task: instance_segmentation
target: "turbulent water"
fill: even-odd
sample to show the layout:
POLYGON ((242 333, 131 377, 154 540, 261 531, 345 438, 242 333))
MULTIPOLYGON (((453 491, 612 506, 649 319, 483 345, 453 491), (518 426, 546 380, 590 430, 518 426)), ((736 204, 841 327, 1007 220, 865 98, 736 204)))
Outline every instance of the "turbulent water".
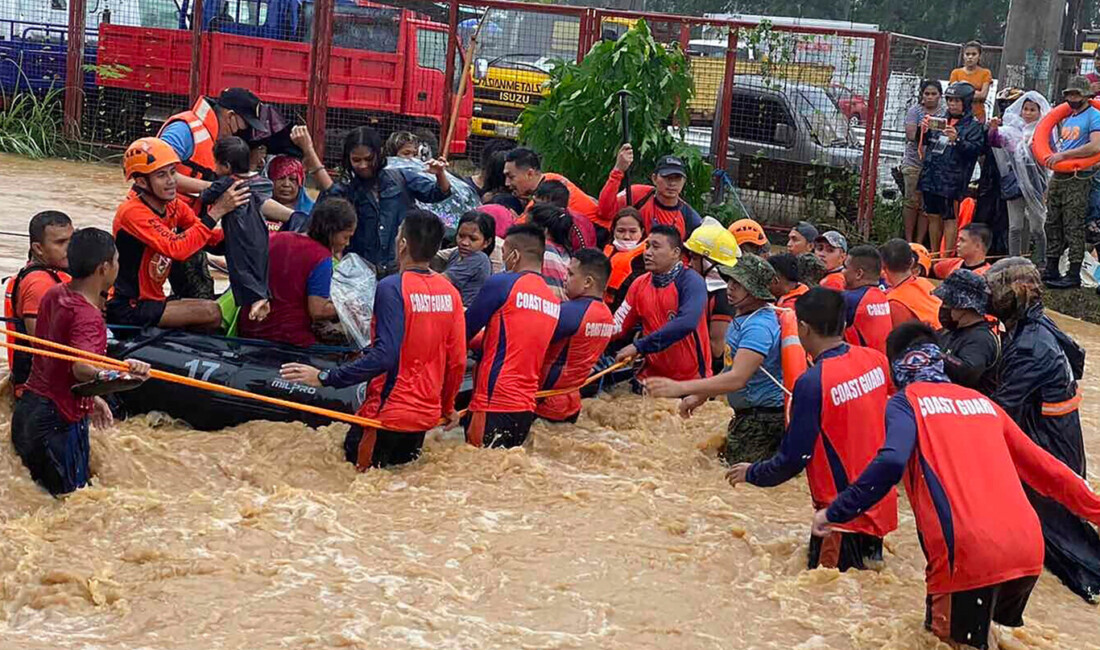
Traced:
MULTIPOLYGON (((357 474, 341 457, 342 426, 313 430, 297 424, 255 423, 216 433, 198 433, 158 419, 140 418, 92 435, 92 466, 97 484, 58 502, 34 486, 6 439, 0 443, 0 648, 766 648, 941 648, 923 628, 923 559, 904 499, 899 530, 886 539, 886 570, 879 572, 804 571, 806 541, 812 509, 802 476, 777 489, 729 488, 713 453, 730 413, 715 402, 689 421, 676 417, 674 402, 618 394, 587 401, 578 425, 536 425, 526 449, 476 450, 437 432, 429 436, 424 457, 408 467, 357 474)), ((66 209, 82 225, 105 225, 124 188, 115 169, 53 162, 36 164, 0 155, 0 229, 23 231, 33 210, 66 209)), ((1100 613, 1044 573, 1019 630, 998 629, 1003 648, 1100 648, 1100 613)), ((1100 388, 1087 379, 1083 411, 1090 466, 1100 464, 1100 388)), ((1100 327, 1061 320, 1095 360, 1100 357, 1100 327)), ((2 271, 14 271, 25 254, 25 243, 1 236, 2 271)), ((0 436, 7 438, 9 417, 0 415, 0 436)))

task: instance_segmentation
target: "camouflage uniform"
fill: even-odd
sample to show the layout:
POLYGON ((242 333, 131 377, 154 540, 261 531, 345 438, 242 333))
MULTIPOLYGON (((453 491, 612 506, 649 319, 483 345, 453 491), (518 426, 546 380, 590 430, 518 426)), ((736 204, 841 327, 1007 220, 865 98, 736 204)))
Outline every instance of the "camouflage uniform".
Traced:
POLYGON ((742 462, 757 462, 766 460, 777 454, 785 428, 784 414, 781 409, 775 410, 756 409, 744 415, 735 414, 728 424, 726 441, 719 453, 719 459, 730 465, 742 462))
POLYGON ((1049 185, 1048 204, 1048 212, 1045 230, 1048 242, 1047 257, 1047 268, 1058 268, 1058 261, 1064 249, 1069 248, 1069 263, 1081 265, 1085 248, 1085 218, 1089 208, 1088 204, 1092 183, 1092 173, 1087 176, 1070 173, 1055 173, 1049 185))
MULTIPOLYGON (((726 442, 719 453, 720 459, 729 464, 762 461, 772 457, 778 450, 785 428, 783 408, 751 408, 737 410, 728 425, 726 442)), ((775 276, 775 270, 763 259, 755 255, 747 254, 740 258, 735 267, 719 266, 720 273, 729 280, 736 281, 756 298, 770 302, 776 300, 768 288, 775 276)))

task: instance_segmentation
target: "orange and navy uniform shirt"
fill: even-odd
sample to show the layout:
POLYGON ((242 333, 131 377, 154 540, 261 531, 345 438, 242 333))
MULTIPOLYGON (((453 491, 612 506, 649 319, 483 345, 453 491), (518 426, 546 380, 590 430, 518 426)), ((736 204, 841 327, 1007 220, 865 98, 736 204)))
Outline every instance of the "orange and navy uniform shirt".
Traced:
MULTIPOLYGON (((541 390, 552 390, 579 387, 590 374, 614 333, 614 318, 606 304, 600 299, 589 297, 581 297, 562 303, 559 319, 543 364, 540 380, 541 390)), ((536 406, 536 415, 551 420, 565 420, 580 412, 581 402, 579 389, 564 394, 540 398, 536 406)))
POLYGON ((961 268, 970 270, 980 275, 984 275, 992 265, 988 261, 984 261, 974 266, 967 266, 964 262, 962 258, 956 257, 938 261, 932 265, 932 276, 939 279, 945 279, 956 270, 961 268))
POLYGON ((846 322, 845 339, 849 344, 872 348, 881 353, 886 354, 886 340, 893 328, 890 303, 885 293, 876 286, 866 286, 843 292, 846 305, 846 322))
POLYGON ((129 197, 117 210, 113 224, 113 230, 119 255, 119 273, 114 286, 114 297, 136 300, 166 301, 163 286, 169 275, 173 262, 183 262, 207 246, 217 245, 224 239, 224 232, 215 229, 216 223, 207 217, 199 218, 179 197, 167 205, 164 214, 158 214, 136 192, 131 192, 129 197))
POLYGON ((1078 515, 1100 525, 1100 497, 1092 493, 1084 480, 1065 465, 1033 442, 997 404, 976 391, 946 382, 920 381, 910 384, 892 398, 886 408, 886 442, 861 476, 837 497, 827 511, 828 521, 841 525, 869 508, 903 478, 927 561, 926 581, 929 594, 942 594, 975 589, 1023 577, 1039 575, 1043 566, 1044 544, 1040 522, 1023 489, 1021 481, 1043 495, 1057 500, 1078 515))
MULTIPOLYGON (((631 187, 631 198, 634 206, 642 214, 644 231, 648 234, 655 225, 670 225, 676 227, 685 241, 690 235, 703 221, 697 211, 681 199, 676 206, 666 206, 659 203, 654 186, 634 183, 631 187)), ((625 191, 619 191, 625 174, 613 168, 599 196, 599 224, 608 229, 619 210, 628 205, 625 191)))
POLYGON ((455 399, 462 382, 466 358, 465 321, 460 293, 444 276, 430 271, 409 270, 385 278, 378 283, 373 322, 373 342, 356 361, 331 370, 323 382, 325 386, 344 387, 369 381, 366 398, 358 414, 382 421, 386 430, 421 432, 432 428, 453 412, 455 399))
POLYGON ((656 285, 652 273, 643 274, 630 287, 624 300, 615 313, 617 336, 631 332, 637 324, 641 324, 642 336, 633 343, 638 352, 645 357, 645 365, 636 375, 640 378, 656 376, 679 380, 703 378, 712 376, 710 338, 706 317, 707 295, 705 280, 692 269, 684 267, 671 282, 661 288, 656 285))
POLYGON ((560 301, 541 276, 532 272, 506 272, 491 275, 466 313, 466 333, 469 340, 485 330, 480 338, 481 356, 475 372, 474 390, 469 407, 471 412, 493 412, 500 413, 533 412, 543 361, 542 352, 548 349, 557 325, 561 308, 560 301))
POLYGON ((798 283, 796 287, 782 297, 777 300, 776 307, 790 309, 794 309, 799 296, 803 295, 809 291, 809 287, 802 283, 798 283))
POLYGON ((843 273, 844 273, 844 267, 842 266, 832 271, 828 271, 822 279, 819 284, 824 287, 838 291, 844 291, 846 288, 846 284, 843 273))
MULTIPOLYGON (((777 486, 793 478, 805 469, 815 509, 825 508, 867 467, 885 441, 884 418, 888 396, 893 391, 887 359, 883 354, 871 349, 843 344, 819 355, 815 362, 796 382, 793 392, 790 422, 777 454, 769 460, 754 463, 748 471, 746 481, 761 487, 777 486)), ((892 486, 878 503, 845 524, 844 529, 881 538, 897 528, 897 492, 892 486)))

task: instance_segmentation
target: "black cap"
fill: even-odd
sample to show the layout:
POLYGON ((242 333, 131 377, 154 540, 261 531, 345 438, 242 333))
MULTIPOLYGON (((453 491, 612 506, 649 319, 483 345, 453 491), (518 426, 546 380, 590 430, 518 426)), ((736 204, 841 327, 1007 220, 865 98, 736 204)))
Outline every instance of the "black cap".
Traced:
POLYGON ((676 175, 687 176, 685 166, 681 158, 671 155, 667 155, 658 160, 655 173, 659 176, 667 176, 676 175))
POLYGON ((261 100, 249 90, 237 87, 225 88, 214 101, 216 105, 234 112, 241 116, 251 128, 257 131, 266 131, 266 126, 260 119, 261 100))

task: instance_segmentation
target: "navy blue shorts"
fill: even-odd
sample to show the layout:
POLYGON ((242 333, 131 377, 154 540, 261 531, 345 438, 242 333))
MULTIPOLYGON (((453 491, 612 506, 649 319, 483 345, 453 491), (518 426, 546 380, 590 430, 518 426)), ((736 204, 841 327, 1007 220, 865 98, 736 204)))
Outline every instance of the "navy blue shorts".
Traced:
POLYGON ((75 423, 68 422, 60 415, 53 401, 27 390, 16 404, 12 421, 12 443, 34 480, 55 496, 69 493, 89 484, 89 420, 85 418, 75 423))

